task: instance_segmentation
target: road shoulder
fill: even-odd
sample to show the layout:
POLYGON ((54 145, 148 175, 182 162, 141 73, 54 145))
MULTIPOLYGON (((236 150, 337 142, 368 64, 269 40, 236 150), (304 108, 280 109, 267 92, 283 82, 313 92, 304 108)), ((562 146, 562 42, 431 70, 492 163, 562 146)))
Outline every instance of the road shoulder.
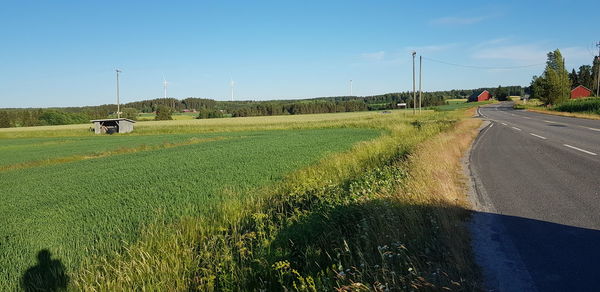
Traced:
POLYGON ((491 130, 494 124, 489 121, 484 121, 479 130, 478 135, 462 160, 463 170, 466 177, 471 178, 467 181, 468 197, 473 209, 471 219, 468 226, 471 236, 471 245, 476 262, 480 267, 484 278, 483 282, 487 290, 492 291, 536 291, 534 283, 523 263, 518 252, 510 238, 502 236, 504 227, 494 214, 497 214, 492 202, 480 180, 477 171, 471 162, 473 150, 477 148, 480 140, 485 138, 487 131, 491 130))

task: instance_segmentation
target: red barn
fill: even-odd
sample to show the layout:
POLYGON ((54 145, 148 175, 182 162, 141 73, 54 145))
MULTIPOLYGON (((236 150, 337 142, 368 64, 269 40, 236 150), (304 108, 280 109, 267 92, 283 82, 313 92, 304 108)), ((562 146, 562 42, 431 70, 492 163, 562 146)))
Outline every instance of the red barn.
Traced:
POLYGON ((468 99, 468 102, 474 102, 485 101, 489 100, 492 96, 489 91, 485 90, 481 91, 477 91, 472 94, 468 99))
POLYGON ((591 96, 591 90, 582 85, 580 85, 571 90, 570 98, 573 99, 582 98, 591 96))

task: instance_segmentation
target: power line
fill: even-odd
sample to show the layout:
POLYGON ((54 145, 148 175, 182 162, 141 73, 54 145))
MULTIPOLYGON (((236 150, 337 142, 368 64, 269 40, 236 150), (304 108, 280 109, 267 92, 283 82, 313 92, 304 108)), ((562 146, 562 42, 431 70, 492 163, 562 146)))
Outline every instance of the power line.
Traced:
POLYGON ((546 65, 546 63, 541 63, 525 65, 515 66, 498 66, 500 67, 492 66, 484 66, 466 65, 449 62, 439 60, 427 57, 422 58, 430 61, 447 65, 455 66, 459 67, 477 69, 519 69, 533 67, 544 65, 546 65))

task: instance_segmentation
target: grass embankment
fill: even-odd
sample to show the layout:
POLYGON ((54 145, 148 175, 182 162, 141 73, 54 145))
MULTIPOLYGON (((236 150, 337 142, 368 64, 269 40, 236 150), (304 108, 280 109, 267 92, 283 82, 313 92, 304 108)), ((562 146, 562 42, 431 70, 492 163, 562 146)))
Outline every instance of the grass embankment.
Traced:
POLYGON ((535 99, 525 103, 522 101, 517 101, 514 106, 515 109, 525 109, 529 111, 549 114, 561 116, 582 118, 600 120, 600 98, 582 98, 580 99, 571 99, 557 105, 548 107, 544 106, 539 100, 535 99))
POLYGON ((477 287, 477 274, 472 263, 463 220, 467 214, 459 159, 476 133, 478 121, 464 120, 462 112, 445 112, 436 114, 428 113, 416 119, 391 115, 357 121, 350 120, 338 125, 353 127, 359 125, 388 130, 386 134, 372 141, 360 143, 347 152, 330 156, 318 164, 290 174, 281 183, 239 193, 239 200, 217 206, 204 216, 190 216, 170 224, 152 224, 143 229, 138 241, 128 246, 126 250, 107 258, 96 258, 86 263, 76 275, 74 287, 85 290, 252 290, 256 289, 309 291, 338 289, 345 290, 439 290, 445 287, 455 290, 471 290, 477 287))

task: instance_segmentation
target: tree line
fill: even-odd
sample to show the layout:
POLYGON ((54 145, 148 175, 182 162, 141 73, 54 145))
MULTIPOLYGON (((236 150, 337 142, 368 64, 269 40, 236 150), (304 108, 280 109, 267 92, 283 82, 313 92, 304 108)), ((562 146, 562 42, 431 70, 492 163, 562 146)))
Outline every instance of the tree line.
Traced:
MULTIPOLYGON (((218 118, 226 116, 238 117, 327 113, 362 111, 373 110, 384 110, 398 108, 398 104, 406 103, 407 108, 413 107, 413 92, 390 93, 370 96, 350 96, 320 97, 308 99, 296 100, 246 101, 217 101, 212 99, 191 97, 181 100, 173 98, 160 98, 126 103, 121 106, 121 117, 135 120, 139 113, 156 113, 156 119, 170 119, 173 113, 185 110, 194 110, 198 113, 197 118, 218 118)), ((116 103, 96 106, 71 107, 40 109, 10 109, 0 110, 0 127, 17 127, 66 124, 86 123, 93 119, 99 119, 115 117, 117 109, 116 103)), ((422 107, 430 107, 445 104, 445 99, 460 98, 466 98, 474 92, 484 90, 492 92, 493 88, 470 89, 427 92, 422 93, 422 107)), ((520 95, 528 89, 520 86, 502 87, 510 95, 520 95)))
POLYGON ((592 62, 592 66, 588 65, 581 65, 577 71, 573 68, 571 73, 569 73, 569 78, 571 81, 572 87, 574 88, 580 85, 584 86, 596 93, 598 86, 598 69, 600 65, 600 60, 596 56, 592 62))

